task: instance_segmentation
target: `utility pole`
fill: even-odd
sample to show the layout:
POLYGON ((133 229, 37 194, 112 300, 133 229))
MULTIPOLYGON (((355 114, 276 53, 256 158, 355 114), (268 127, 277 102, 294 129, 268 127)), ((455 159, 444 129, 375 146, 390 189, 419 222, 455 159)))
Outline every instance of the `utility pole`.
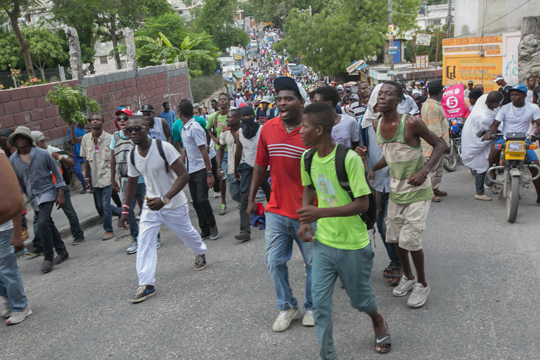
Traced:
MULTIPOLYGON (((389 18, 388 23, 390 29, 390 25, 393 25, 392 10, 392 0, 388 0, 388 10, 389 18)), ((389 54, 390 56, 390 69, 393 70, 394 70, 394 58, 393 54, 389 54)), ((390 48, 393 47, 393 35, 391 39, 389 39, 388 51, 386 52, 390 52, 390 48)))
POLYGON ((452 6, 452 0, 448 0, 448 6, 447 25, 447 35, 446 33, 447 38, 450 38, 451 36, 451 30, 452 16, 451 12, 452 6))

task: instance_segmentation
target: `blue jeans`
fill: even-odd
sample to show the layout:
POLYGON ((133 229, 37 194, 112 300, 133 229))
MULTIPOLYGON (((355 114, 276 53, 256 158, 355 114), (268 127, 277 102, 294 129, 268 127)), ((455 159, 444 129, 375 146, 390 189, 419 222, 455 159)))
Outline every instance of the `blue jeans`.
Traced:
POLYGON ((332 297, 337 277, 339 276, 350 299, 350 306, 369 315, 376 310, 376 304, 372 290, 371 275, 374 253, 370 244, 360 250, 342 250, 325 245, 316 240, 313 246, 312 284, 313 304, 313 314, 315 321, 315 330, 320 346, 319 359, 338 359, 334 346, 333 337, 332 311, 333 307, 332 297))
MULTIPOLYGON (((137 240, 139 229, 135 214, 134 213, 134 209, 137 203, 137 198, 144 198, 146 192, 146 188, 145 183, 138 183, 135 195, 130 205, 129 212, 129 223, 130 233, 134 241, 138 241, 137 240)), ((127 181, 123 181, 122 194, 122 198, 125 199, 125 192, 127 181)))
POLYGON ((377 222, 377 227, 379 234, 380 234, 388 254, 390 261, 396 266, 401 266, 401 264, 398 257, 395 243, 386 243, 386 225, 385 220, 387 213, 389 194, 388 192, 379 192, 381 200, 381 204, 382 210, 378 213, 377 222))
POLYGON ((239 190, 240 183, 236 178, 234 174, 228 174, 227 177, 227 182, 228 190, 230 193, 231 197, 235 202, 239 203, 241 202, 241 198, 240 189, 239 190))
MULTIPOLYGON (((304 306, 307 310, 311 309, 313 304, 311 292, 312 255, 313 243, 306 243, 302 242, 297 234, 300 226, 299 220, 290 218, 273 213, 266 212, 266 228, 265 232, 266 246, 266 261, 271 278, 274 285, 278 301, 277 306, 278 310, 286 310, 290 308, 298 308, 297 300, 293 296, 289 283, 287 262, 291 259, 293 242, 296 241, 304 259, 306 265, 305 269, 306 273, 306 282, 305 286, 306 298, 304 306)), ((314 222, 312 226, 315 232, 316 226, 314 222)))
POLYGON ((112 216, 121 216, 121 209, 113 205, 111 205, 112 185, 109 185, 103 188, 98 188, 94 187, 93 189, 96 202, 96 206, 98 213, 103 213, 103 227, 106 232, 113 232, 112 221, 112 216))
POLYGON ((26 309, 27 305, 27 300, 20 271, 18 267, 16 254, 10 254, 11 242, 13 235, 13 229, 4 231, 0 232, 0 296, 7 297, 12 311, 20 312, 26 309))
POLYGON ((221 165, 222 170, 226 173, 228 158, 228 151, 225 151, 224 154, 221 165))
POLYGON ((475 177, 475 183, 476 193, 477 195, 481 195, 484 194, 485 190, 484 188, 484 184, 487 172, 487 171, 482 173, 476 172, 475 177))
MULTIPOLYGON (((70 229, 73 239, 84 235, 84 231, 81 229, 78 217, 71 200, 69 188, 65 187, 64 190, 64 195, 65 203, 62 209, 64 213, 68 219, 70 225, 70 229)), ((34 216, 33 227, 34 225, 34 238, 32 242, 34 246, 43 247, 43 243, 41 239, 41 234, 39 230, 38 224, 38 220, 37 216, 34 216)))
POLYGON ((78 178, 82 185, 83 189, 85 188, 85 179, 82 173, 82 167, 85 161, 85 159, 79 156, 75 156, 73 159, 75 163, 75 165, 73 168, 73 170, 78 178))

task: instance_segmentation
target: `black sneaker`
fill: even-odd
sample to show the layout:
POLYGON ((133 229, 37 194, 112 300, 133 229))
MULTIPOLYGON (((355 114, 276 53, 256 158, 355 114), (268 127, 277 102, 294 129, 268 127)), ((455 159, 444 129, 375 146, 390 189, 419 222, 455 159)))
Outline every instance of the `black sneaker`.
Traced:
POLYGON ((87 192, 86 188, 85 188, 79 193, 82 194, 86 194, 87 192))
POLYGON ((155 287, 150 285, 142 285, 144 286, 139 286, 135 295, 131 298, 131 302, 134 303, 138 303, 143 301, 152 296, 156 293, 155 287))
POLYGON ((210 237, 213 241, 214 240, 218 239, 219 235, 217 225, 214 225, 216 226, 210 228, 210 237))
POLYGON ((43 260, 45 261, 42 263, 41 270, 43 274, 47 273, 53 270, 54 264, 52 261, 43 260))
POLYGON ((210 231, 204 231, 200 233, 200 235, 203 241, 204 240, 210 238, 211 234, 210 231))
POLYGON ((241 232, 235 236, 235 239, 240 241, 243 242, 250 241, 251 239, 249 234, 242 232, 241 232))
POLYGON ((69 257, 69 255, 67 251, 66 253, 62 255, 58 255, 54 260, 54 265, 58 265, 62 263, 68 259, 69 257))
POLYGON ((195 270, 202 270, 206 268, 206 259, 205 254, 201 255, 197 255, 196 253, 195 264, 195 270))
POLYGON ((32 245, 30 249, 28 249, 27 254, 30 255, 35 256, 39 256, 43 254, 43 250, 41 247, 32 245))
POLYGON ((72 245, 73 246, 75 246, 83 243, 84 241, 85 243, 85 237, 82 235, 81 235, 77 237, 73 240, 72 245))

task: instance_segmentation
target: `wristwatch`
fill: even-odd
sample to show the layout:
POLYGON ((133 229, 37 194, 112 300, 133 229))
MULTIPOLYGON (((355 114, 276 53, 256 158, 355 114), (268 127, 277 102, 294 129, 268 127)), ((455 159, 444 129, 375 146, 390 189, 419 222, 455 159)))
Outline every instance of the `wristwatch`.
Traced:
POLYGON ((170 199, 165 196, 162 196, 161 199, 162 201, 165 205, 169 203, 170 201, 170 199))
POLYGON ((207 177, 209 177, 213 176, 213 175, 212 171, 208 171, 207 173, 207 177))

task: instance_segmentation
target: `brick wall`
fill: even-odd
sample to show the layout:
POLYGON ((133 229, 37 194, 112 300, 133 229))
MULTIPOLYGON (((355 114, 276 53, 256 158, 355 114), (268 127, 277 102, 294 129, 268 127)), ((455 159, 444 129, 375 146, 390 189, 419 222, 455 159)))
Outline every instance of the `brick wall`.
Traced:
MULTIPOLYGON (((110 73, 85 77, 79 81, 75 80, 61 82, 73 86, 80 84, 86 89, 87 96, 97 101, 102 108, 102 113, 105 119, 105 131, 114 132, 114 111, 121 105, 127 106, 135 112, 144 104, 152 104, 156 110, 156 117, 161 111, 163 101, 169 101, 174 109, 183 98, 192 99, 189 83, 187 63, 180 63, 149 67, 137 70, 121 70, 110 73)), ((46 94, 56 84, 52 83, 19 89, 0 90, 0 129, 7 128, 14 129, 18 126, 24 125, 33 130, 42 131, 46 137, 50 138, 49 144, 57 145, 67 142, 68 127, 59 116, 57 107, 45 101, 46 94)))

